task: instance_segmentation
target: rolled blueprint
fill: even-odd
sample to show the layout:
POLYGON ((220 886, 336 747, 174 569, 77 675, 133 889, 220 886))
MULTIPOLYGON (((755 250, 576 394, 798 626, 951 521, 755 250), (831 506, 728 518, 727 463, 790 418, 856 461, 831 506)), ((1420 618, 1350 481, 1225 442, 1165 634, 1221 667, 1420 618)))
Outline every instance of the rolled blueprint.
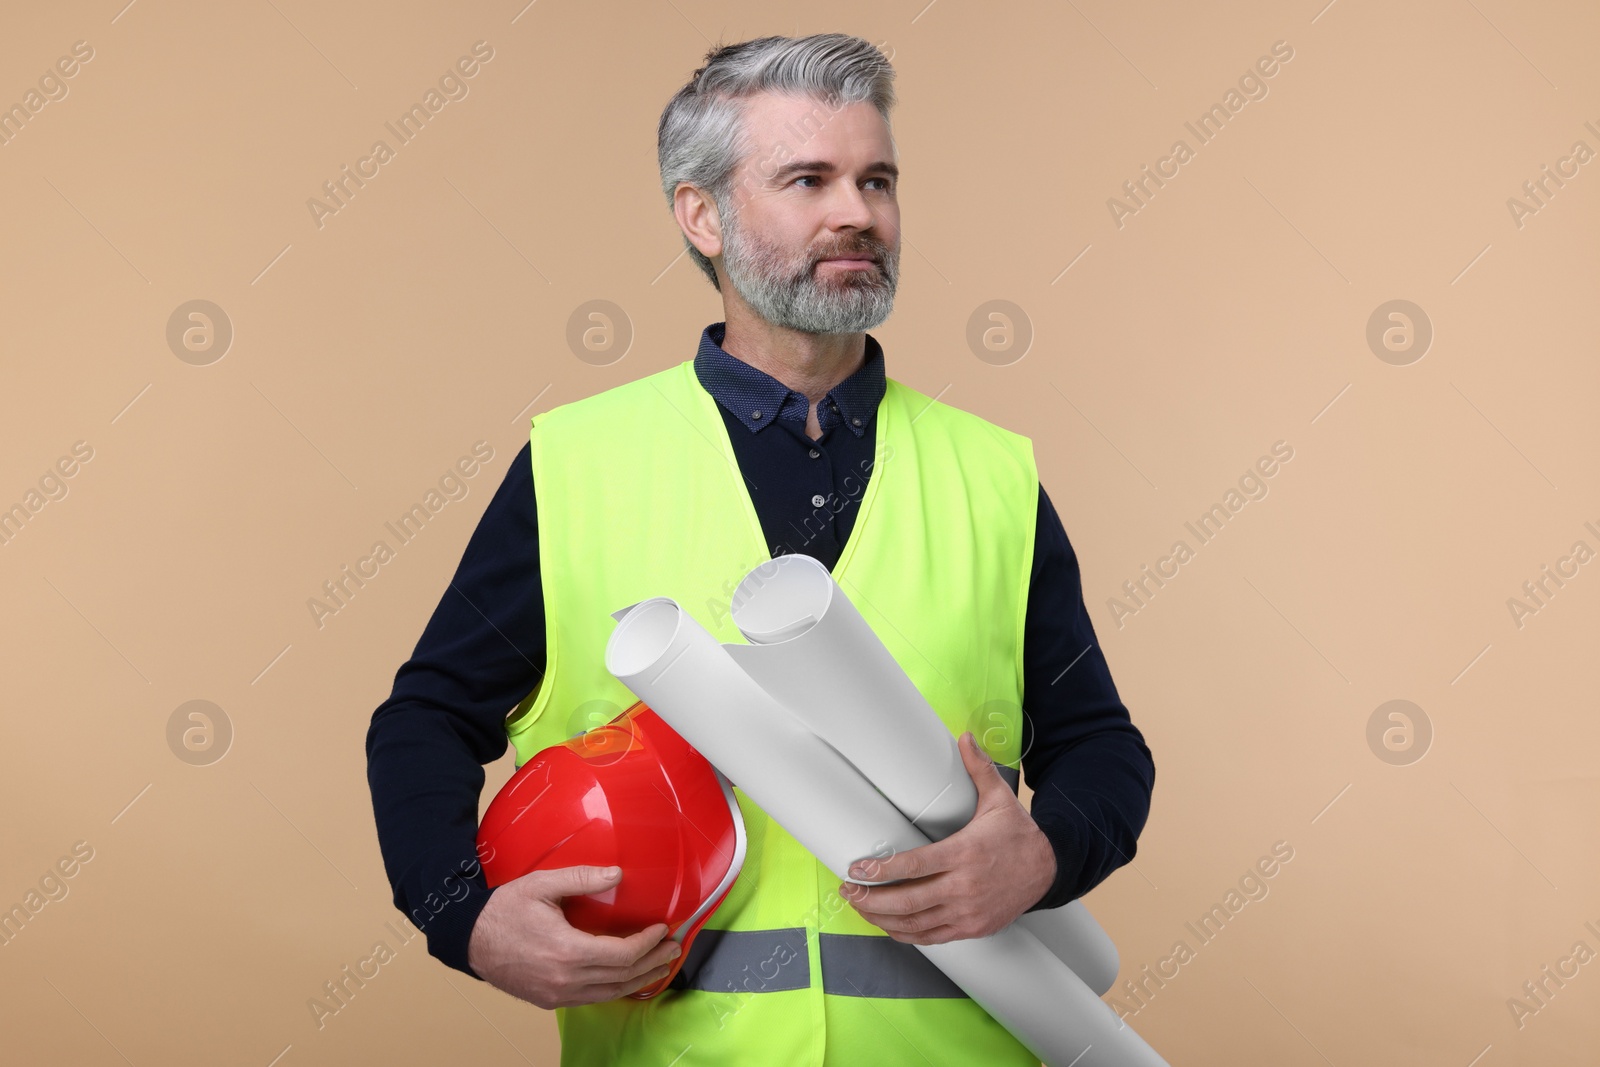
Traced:
MULTIPOLYGON (((607 668, 842 881, 851 862, 887 847, 899 851, 929 843, 927 837, 830 745, 800 722, 739 667, 722 644, 673 600, 659 596, 620 610, 604 656, 607 668)), ((1166 1067, 1165 1063, 1076 973, 1024 927, 1015 923, 993 936, 915 947, 1049 1067, 1166 1067)))
MULTIPOLYGON (((786 554, 760 564, 746 575, 732 595, 731 617, 750 644, 724 646, 731 657, 761 688, 843 756, 929 838, 939 840, 965 826, 976 811, 977 792, 962 760, 956 739, 821 562, 804 554, 786 554), (831 686, 819 700, 815 679, 824 663, 831 686)), ((1115 982, 1120 963, 1114 943, 1079 900, 1057 908, 1024 913, 1017 920, 1067 964, 1098 994, 1105 994, 1115 982)))

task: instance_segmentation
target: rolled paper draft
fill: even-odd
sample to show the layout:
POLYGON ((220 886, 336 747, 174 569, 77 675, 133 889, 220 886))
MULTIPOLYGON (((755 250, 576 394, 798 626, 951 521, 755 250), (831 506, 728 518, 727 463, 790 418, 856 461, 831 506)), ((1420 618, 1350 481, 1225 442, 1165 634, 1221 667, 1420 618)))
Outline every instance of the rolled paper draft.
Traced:
POLYGON ((928 842, 841 756, 787 713, 728 657, 725 647, 670 598, 654 598, 626 608, 606 647, 605 662, 611 672, 829 869, 842 875, 853 862, 877 848, 913 848, 928 842))
POLYGON ((751 569, 733 593, 730 617, 749 643, 726 645, 729 655, 762 688, 844 756, 929 838, 940 839, 965 826, 975 812, 977 797, 955 739, 821 562, 805 554, 784 554, 751 569), (819 676, 829 680, 824 694, 816 684, 819 676))
MULTIPOLYGON (((736 664, 758 685, 845 758, 929 838, 939 840, 965 826, 975 813, 978 795, 962 760, 956 739, 822 563, 804 554, 786 554, 762 563, 748 573, 733 593, 731 617, 749 644, 724 646, 736 664), (819 698, 816 677, 831 679, 826 694, 819 698)), ((1115 944, 1079 899, 1060 907, 1025 913, 1017 919, 1101 996, 1113 986, 1120 967, 1115 944)))
MULTIPOLYGON (((928 843, 929 839, 843 757, 787 711, 734 661, 727 649, 672 599, 658 596, 613 613, 619 622, 607 643, 604 662, 610 671, 842 881, 852 861, 887 848, 906 850, 928 843)), ((1049 1067, 1166 1067, 1165 1062, 1053 952, 1016 922, 994 936, 915 947, 1049 1067)))

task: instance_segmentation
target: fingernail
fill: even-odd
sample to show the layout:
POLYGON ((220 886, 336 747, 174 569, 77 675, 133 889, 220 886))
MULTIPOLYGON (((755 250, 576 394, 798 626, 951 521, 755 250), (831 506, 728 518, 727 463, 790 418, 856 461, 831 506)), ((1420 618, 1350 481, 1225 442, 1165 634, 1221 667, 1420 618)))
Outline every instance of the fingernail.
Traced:
POLYGON ((850 867, 848 872, 851 877, 859 878, 866 876, 866 870, 863 864, 855 864, 850 867))
POLYGON ((681 955, 682 951, 681 946, 674 945, 669 951, 669 959, 676 959, 681 955))

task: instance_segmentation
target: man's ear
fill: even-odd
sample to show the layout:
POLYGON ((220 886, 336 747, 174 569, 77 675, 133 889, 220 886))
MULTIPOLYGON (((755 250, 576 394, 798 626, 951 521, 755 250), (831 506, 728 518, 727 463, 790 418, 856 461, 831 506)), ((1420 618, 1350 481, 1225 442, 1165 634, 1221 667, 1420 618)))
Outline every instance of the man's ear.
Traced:
POLYGON ((710 260, 722 254, 722 228, 719 212, 713 196, 697 187, 685 182, 678 185, 674 195, 674 214, 681 229, 693 246, 710 260))

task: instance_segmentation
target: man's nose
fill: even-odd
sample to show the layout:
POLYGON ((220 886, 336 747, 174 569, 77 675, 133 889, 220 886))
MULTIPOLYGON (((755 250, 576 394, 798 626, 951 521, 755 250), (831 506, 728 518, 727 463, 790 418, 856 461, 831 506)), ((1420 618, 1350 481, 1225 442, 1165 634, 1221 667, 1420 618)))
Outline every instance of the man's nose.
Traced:
POLYGON ((849 182, 838 182, 830 204, 829 221, 833 228, 852 226, 859 230, 869 229, 880 221, 860 189, 849 182))

